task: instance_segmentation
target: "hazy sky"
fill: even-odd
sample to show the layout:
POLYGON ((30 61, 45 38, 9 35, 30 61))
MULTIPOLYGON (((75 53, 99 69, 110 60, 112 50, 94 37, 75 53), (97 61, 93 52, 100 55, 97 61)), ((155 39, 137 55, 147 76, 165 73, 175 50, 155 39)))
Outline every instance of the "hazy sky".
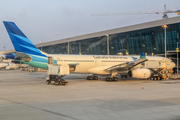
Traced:
MULTIPOLYGON (((176 10, 180 9, 180 0, 0 0, 0 52, 3 51, 3 46, 5 45, 7 50, 13 49, 13 47, 5 28, 2 21, 12 21, 16 23, 16 24, 33 43, 36 44, 40 43, 40 41, 44 42, 56 40, 85 34, 92 33, 100 31, 107 30, 107 23, 108 25, 108 29, 111 29, 141 23, 155 20, 162 19, 162 15, 129 15, 107 16, 99 16, 97 17, 91 16, 91 13, 100 13, 123 12, 135 12, 158 11, 162 11, 164 10, 163 6, 164 2, 167 6, 167 9, 176 10)), ((175 14, 169 14, 169 17, 178 16, 175 14)))

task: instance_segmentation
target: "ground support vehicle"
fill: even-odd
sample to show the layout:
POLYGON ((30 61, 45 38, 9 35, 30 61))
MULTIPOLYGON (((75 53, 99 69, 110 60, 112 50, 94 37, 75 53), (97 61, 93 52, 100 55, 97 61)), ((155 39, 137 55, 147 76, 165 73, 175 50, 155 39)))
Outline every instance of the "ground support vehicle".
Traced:
POLYGON ((53 83, 56 85, 65 85, 69 83, 63 79, 64 76, 69 74, 69 68, 68 70, 69 66, 70 65, 62 65, 52 64, 48 64, 48 68, 47 75, 48 75, 46 79, 46 83, 48 84, 53 83))

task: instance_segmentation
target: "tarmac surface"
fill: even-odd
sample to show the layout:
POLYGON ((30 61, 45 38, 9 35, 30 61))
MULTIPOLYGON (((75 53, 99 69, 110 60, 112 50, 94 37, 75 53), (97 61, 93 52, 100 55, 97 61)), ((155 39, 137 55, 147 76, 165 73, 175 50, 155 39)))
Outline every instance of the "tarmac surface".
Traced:
POLYGON ((48 85, 45 82, 46 72, 36 72, 30 73, 25 71, 13 70, 7 71, 0 71, 0 120, 176 120, 180 119, 180 80, 147 81, 145 80, 121 80, 117 82, 107 82, 102 79, 90 81, 86 80, 86 75, 81 75, 77 74, 66 76, 65 80, 69 81, 69 84, 65 86, 56 86, 52 84, 48 85), (144 86, 144 89, 141 87, 144 86))

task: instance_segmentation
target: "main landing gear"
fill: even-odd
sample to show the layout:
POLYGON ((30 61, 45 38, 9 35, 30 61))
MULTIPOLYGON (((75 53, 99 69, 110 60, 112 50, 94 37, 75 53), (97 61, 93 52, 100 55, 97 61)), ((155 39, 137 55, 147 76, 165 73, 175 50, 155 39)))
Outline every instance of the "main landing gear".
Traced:
MULTIPOLYGON (((113 81, 117 82, 118 80, 118 78, 116 77, 106 77, 105 81, 109 82, 110 80, 110 82, 113 81)), ((98 80, 98 76, 87 76, 87 80, 98 80)))
POLYGON ((46 80, 47 85, 48 84, 53 83, 56 85, 64 85, 68 84, 68 82, 64 80, 61 76, 55 75, 51 75, 50 74, 49 79, 46 80))
POLYGON ((106 80, 108 82, 112 82, 113 81, 117 82, 118 80, 118 78, 116 77, 110 78, 112 77, 106 77, 105 81, 106 80))
POLYGON ((87 80, 98 80, 98 76, 87 76, 87 80))
POLYGON ((127 75, 121 75, 121 78, 127 78, 127 75))

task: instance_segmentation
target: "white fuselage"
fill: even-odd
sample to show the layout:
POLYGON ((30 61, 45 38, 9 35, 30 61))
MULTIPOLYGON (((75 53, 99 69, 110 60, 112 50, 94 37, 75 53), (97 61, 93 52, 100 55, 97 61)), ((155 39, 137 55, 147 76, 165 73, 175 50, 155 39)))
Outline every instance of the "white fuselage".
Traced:
MULTIPOLYGON (((84 73, 101 74, 108 74, 108 72, 105 72, 104 69, 106 69, 115 65, 116 65, 132 61, 134 61, 133 57, 134 58, 139 59, 139 56, 129 56, 111 55, 63 55, 47 54, 47 56, 53 57, 57 60, 57 64, 62 65, 76 65, 76 67, 74 71, 72 72, 80 73, 84 73)), ((146 57, 148 60, 149 61, 157 61, 166 60, 168 65, 168 69, 172 69, 175 65, 171 60, 163 57, 146 56, 146 57)))

